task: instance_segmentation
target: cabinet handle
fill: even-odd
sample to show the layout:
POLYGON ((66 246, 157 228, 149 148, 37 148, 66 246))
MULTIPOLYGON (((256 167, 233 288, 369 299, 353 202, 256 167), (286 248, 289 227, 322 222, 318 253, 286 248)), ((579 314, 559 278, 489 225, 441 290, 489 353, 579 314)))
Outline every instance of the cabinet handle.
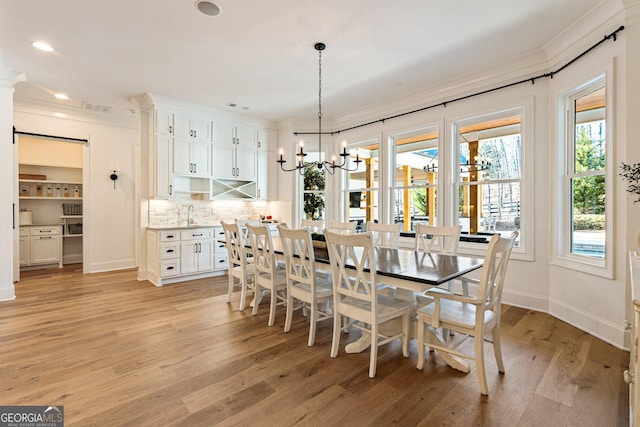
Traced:
POLYGON ((194 234, 196 233, 192 234, 192 237, 202 237, 203 235, 203 233, 194 234))
POLYGON ((191 130, 190 129, 189 134, 192 138, 193 134, 193 131, 191 130))
POLYGON ((173 270, 174 268, 174 266, 169 266, 168 265, 167 270, 173 270))
POLYGON ((623 378, 625 382, 625 383, 630 384, 634 382, 634 376, 629 370, 625 370, 623 373, 623 378))
POLYGON ((42 240, 48 239, 49 240, 53 238, 50 236, 40 236, 39 239, 42 240))
POLYGON ((193 137, 197 137, 197 130, 194 130, 193 133, 193 137))
POLYGON ((169 185, 169 195, 172 195, 172 185, 169 185))
POLYGON ((173 253, 175 251, 173 249, 169 249, 165 252, 169 253, 173 253))
POLYGON ((172 134, 173 133, 173 129, 172 125, 169 125, 169 134, 172 134))
POLYGON ((39 230, 40 233, 51 233, 51 230, 49 229, 47 230, 39 230))
POLYGON ((197 165, 195 162, 193 168, 194 166, 194 173, 197 173, 197 165))
POLYGON ((175 235, 167 235, 166 238, 169 239, 175 238, 175 235))

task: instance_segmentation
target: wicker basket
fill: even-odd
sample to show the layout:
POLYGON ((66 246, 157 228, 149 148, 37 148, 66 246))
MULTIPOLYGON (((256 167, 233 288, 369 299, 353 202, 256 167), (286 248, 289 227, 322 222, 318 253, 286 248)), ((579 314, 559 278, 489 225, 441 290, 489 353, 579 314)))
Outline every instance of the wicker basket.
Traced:
POLYGON ((82 223, 78 223, 74 224, 68 224, 68 230, 69 234, 82 234, 82 223))
POLYGON ((62 204, 63 210, 63 215, 67 216, 78 215, 82 215, 82 204, 76 203, 64 203, 62 204))

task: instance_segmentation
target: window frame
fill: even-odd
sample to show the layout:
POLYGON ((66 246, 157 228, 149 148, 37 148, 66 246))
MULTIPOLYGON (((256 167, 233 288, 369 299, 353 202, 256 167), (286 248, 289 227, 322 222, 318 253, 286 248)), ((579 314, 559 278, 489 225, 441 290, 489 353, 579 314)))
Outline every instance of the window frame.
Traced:
MULTIPOLYGON (((460 176, 456 159, 460 159, 460 145, 458 137, 459 128, 484 121, 493 120, 512 115, 519 114, 521 118, 520 127, 520 177, 519 181, 520 189, 520 210, 519 245, 513 248, 512 255, 514 259, 534 261, 534 245, 535 239, 533 229, 534 208, 535 204, 532 175, 534 151, 533 146, 533 113, 534 107, 533 96, 521 99, 517 99, 507 104, 488 106, 484 110, 466 113, 462 116, 451 118, 448 122, 449 137, 448 162, 450 173, 448 182, 450 194, 455 195, 452 200, 448 200, 446 207, 448 217, 454 218, 454 223, 458 224, 459 219, 458 204, 458 189, 460 185, 460 176)), ((483 255, 486 250, 486 243, 461 242, 459 244, 459 253, 464 253, 472 255, 483 255)), ((504 180, 486 180, 485 184, 499 184, 504 180)))
POLYGON ((613 219, 615 168, 613 157, 614 126, 613 97, 614 88, 612 63, 601 67, 584 76, 573 81, 554 93, 557 120, 556 143, 557 164, 555 170, 556 195, 555 199, 556 207, 553 227, 556 238, 552 243, 553 247, 551 264, 593 275, 610 279, 614 279, 613 262, 615 258, 613 240, 616 225, 613 219), (574 116, 575 100, 602 87, 606 88, 605 101, 605 173, 605 237, 605 255, 603 259, 576 254, 572 252, 571 243, 573 226, 572 221, 572 201, 571 180, 576 177, 593 176, 590 172, 580 173, 573 172, 575 153, 575 129, 574 116))

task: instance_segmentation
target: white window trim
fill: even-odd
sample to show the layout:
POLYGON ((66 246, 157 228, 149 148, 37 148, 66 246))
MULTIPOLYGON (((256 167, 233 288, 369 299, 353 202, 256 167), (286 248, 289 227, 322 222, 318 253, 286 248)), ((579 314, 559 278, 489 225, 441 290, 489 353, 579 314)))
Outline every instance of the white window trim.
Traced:
MULTIPOLYGON (((449 130, 449 161, 453 162, 459 158, 459 146, 456 136, 459 128, 469 123, 475 123, 479 120, 489 120, 502 117, 510 112, 521 114, 521 173, 520 184, 521 206, 520 214, 521 220, 519 246, 513 248, 512 259, 534 261, 534 245, 535 241, 534 228, 534 210, 535 202, 532 176, 534 152, 533 130, 534 126, 534 100, 532 96, 521 99, 517 99, 506 104, 488 106, 481 111, 467 112, 462 116, 449 119, 447 123, 447 130, 449 130)), ((465 255, 484 256, 487 245, 480 243, 460 242, 458 252, 465 255)), ((456 225, 458 220, 457 197, 455 202, 447 200, 448 215, 454 216, 456 225)), ((451 194, 456 194, 459 183, 459 174, 448 178, 451 185, 451 194)), ((487 181, 492 184, 500 181, 487 181)))
POLYGON ((614 130, 614 85, 613 78, 614 74, 613 63, 609 63, 591 71, 583 77, 575 80, 561 89, 553 93, 557 125, 556 130, 556 146, 555 185, 552 185, 556 192, 554 199, 555 203, 554 215, 552 215, 552 229, 555 237, 551 239, 552 251, 551 264, 593 275, 614 280, 613 262, 615 258, 613 240, 615 225, 613 219, 615 167, 613 152, 614 130), (600 260, 571 253, 569 246, 570 238, 568 225, 571 219, 570 204, 567 203, 569 192, 566 170, 569 156, 569 140, 573 138, 573 130, 568 128, 572 121, 567 116, 567 100, 583 92, 593 90, 598 84, 603 78, 606 89, 606 106, 605 113, 606 133, 605 142, 606 146, 605 201, 605 233, 607 237, 605 243, 605 258, 600 260))

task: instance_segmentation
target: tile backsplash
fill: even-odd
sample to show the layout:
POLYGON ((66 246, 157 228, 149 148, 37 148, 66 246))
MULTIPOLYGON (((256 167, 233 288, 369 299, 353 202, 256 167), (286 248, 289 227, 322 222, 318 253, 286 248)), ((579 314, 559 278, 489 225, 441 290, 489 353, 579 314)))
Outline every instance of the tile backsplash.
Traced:
POLYGON ((185 227, 189 225, 217 225, 222 221, 231 221, 237 219, 248 219, 271 215, 269 202, 264 201, 237 201, 233 200, 225 201, 209 201, 189 199, 176 199, 172 200, 148 200, 148 227, 185 227))

